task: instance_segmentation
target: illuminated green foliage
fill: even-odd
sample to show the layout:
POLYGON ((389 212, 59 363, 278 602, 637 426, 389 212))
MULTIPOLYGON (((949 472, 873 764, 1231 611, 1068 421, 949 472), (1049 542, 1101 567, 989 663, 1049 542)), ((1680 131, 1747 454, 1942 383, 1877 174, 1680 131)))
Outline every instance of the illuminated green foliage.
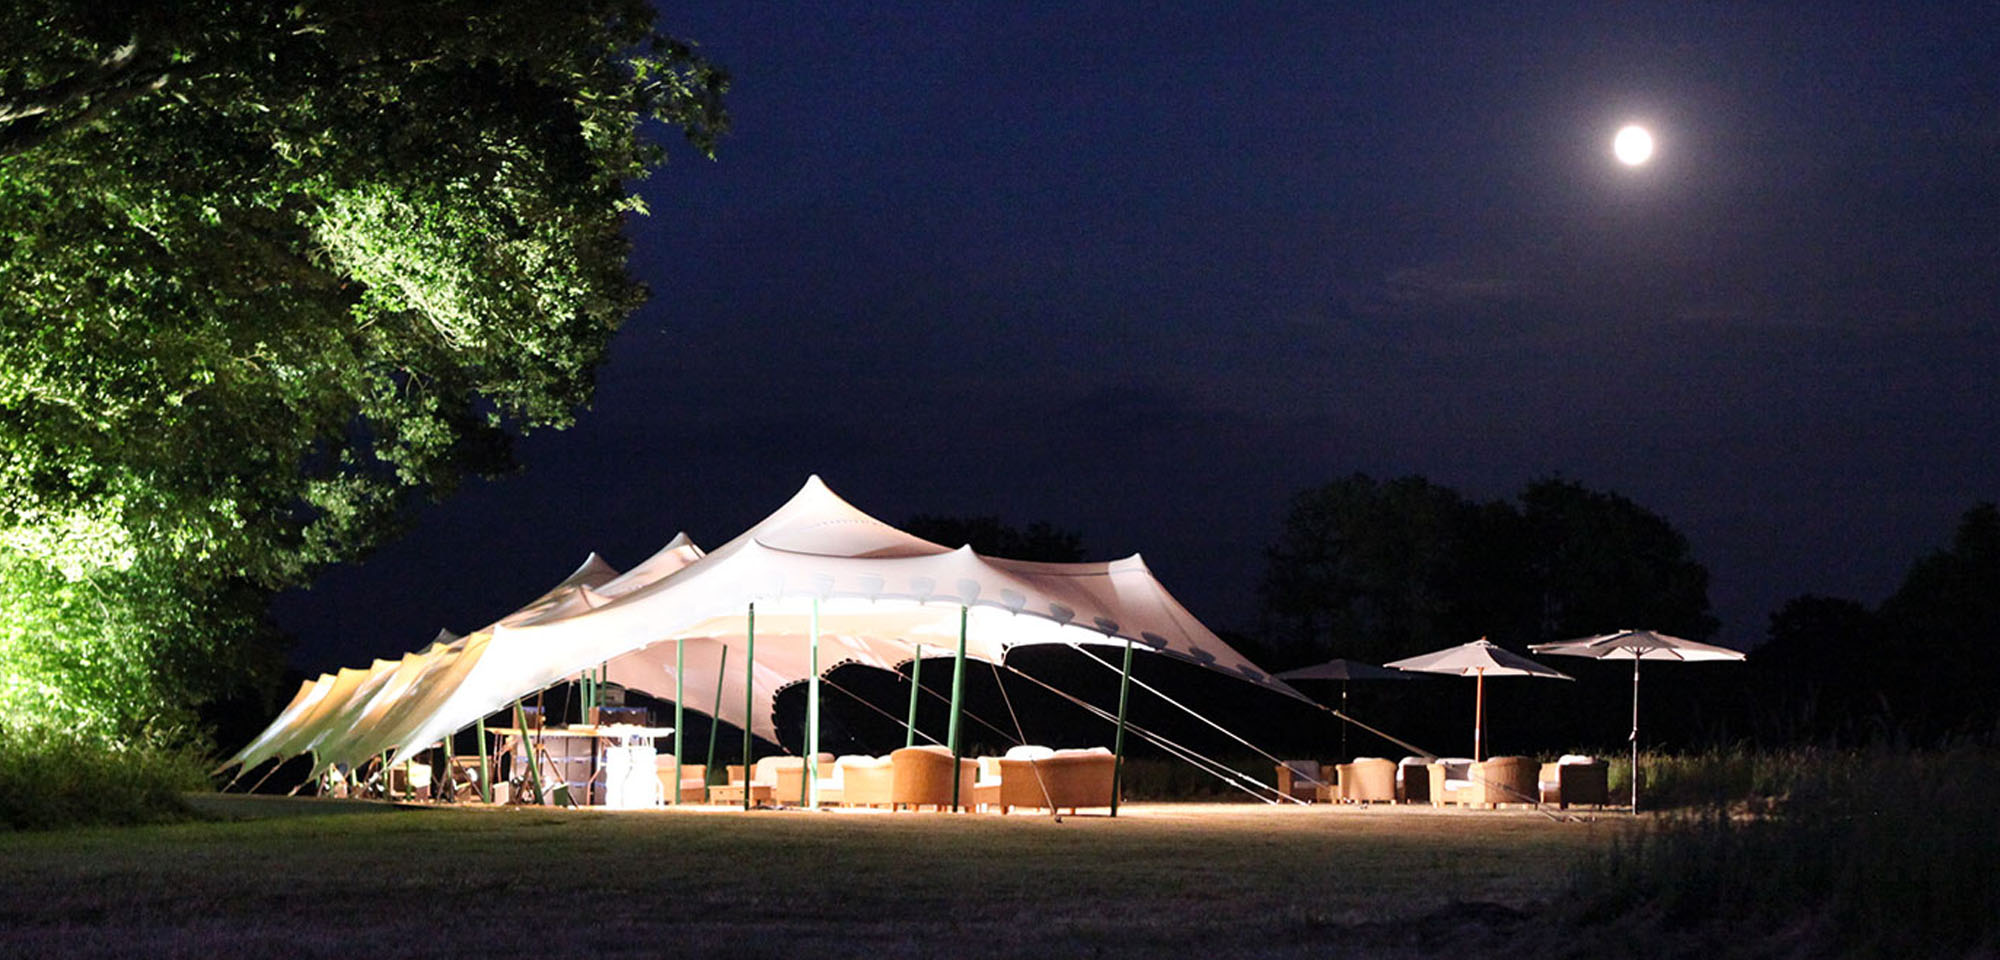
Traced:
POLYGON ((623 218, 639 206, 626 187, 666 157, 639 133, 646 120, 676 125, 705 154, 723 129, 722 77, 682 43, 654 32, 650 8, 622 0, 248 4, 30 1, 0 8, 0 355, 0 705, 11 722, 61 711, 64 722, 133 726, 206 694, 197 663, 243 659, 263 596, 380 541, 412 495, 447 493, 464 475, 505 469, 510 431, 566 425, 586 400, 612 332, 645 293, 627 274, 623 218))

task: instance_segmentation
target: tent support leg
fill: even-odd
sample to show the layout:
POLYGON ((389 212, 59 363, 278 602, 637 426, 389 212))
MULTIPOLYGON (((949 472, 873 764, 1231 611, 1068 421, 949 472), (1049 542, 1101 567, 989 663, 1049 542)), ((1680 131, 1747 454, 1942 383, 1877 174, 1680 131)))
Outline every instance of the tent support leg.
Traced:
POLYGON ((482 803, 492 803, 491 776, 491 766, 489 759, 488 737, 485 722, 485 717, 481 715, 476 724, 477 747, 479 759, 479 791, 482 803))
POLYGON ((545 803, 549 800, 544 793, 539 771, 539 760, 536 756, 533 744, 529 737, 522 703, 518 698, 514 706, 515 721, 527 765, 528 781, 539 805, 545 803))
POLYGON ((959 769, 960 759, 962 755, 961 720, 963 709, 963 691, 965 675, 965 657, 967 644, 968 608, 961 605, 959 639, 955 659, 951 698, 951 714, 948 729, 949 746, 952 757, 952 768, 950 772, 952 787, 952 806, 954 813, 962 810, 960 792, 962 779, 959 769))
POLYGON ((683 756, 685 714, 684 710, 685 640, 676 640, 674 730, 672 735, 674 753, 672 797, 668 803, 676 806, 680 805, 683 756))
POLYGON ((755 649, 755 606, 753 602, 748 604, 746 618, 746 648, 745 671, 746 708, 743 721, 741 758, 744 769, 743 798, 743 810, 751 810, 752 744, 753 713, 755 706, 754 677, 755 649))
POLYGON ((923 645, 919 642, 915 648, 915 655, 912 661, 911 688, 906 726, 906 748, 914 746, 918 713, 919 697, 921 690, 920 680, 923 645))
POLYGON ((1114 774, 1110 808, 1110 815, 1115 817, 1118 811, 1122 790, 1123 747, 1125 738, 1127 712, 1133 657, 1133 642, 1128 638, 1125 645, 1121 674, 1114 746, 1114 774))
POLYGON ((1639 679, 1640 657, 1634 656, 1632 711, 1632 725, 1630 734, 1631 778, 1631 801, 1632 811, 1636 815, 1639 810, 1638 802, 1639 794, 1639 752, 1638 739, 1639 703, 1639 679))
POLYGON ((804 768, 804 805, 809 809, 816 809, 818 796, 817 777, 817 759, 819 751, 820 717, 820 636, 819 601, 816 596, 812 602, 809 630, 810 634, 811 670, 808 693, 808 719, 804 768))
POLYGON ((704 803, 707 799, 706 786, 715 782, 716 768, 715 764, 717 740, 722 695, 723 679, 726 675, 728 647, 722 645, 718 668, 717 683, 711 716, 708 746, 704 769, 704 803))

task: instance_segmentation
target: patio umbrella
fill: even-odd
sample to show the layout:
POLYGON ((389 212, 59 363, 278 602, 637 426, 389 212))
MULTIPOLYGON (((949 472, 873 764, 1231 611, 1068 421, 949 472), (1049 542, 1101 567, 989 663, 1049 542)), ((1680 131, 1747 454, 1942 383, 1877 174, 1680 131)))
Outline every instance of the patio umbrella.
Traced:
MULTIPOLYGON (((1327 662, 1274 674, 1278 680, 1341 680, 1341 708, 1339 712, 1344 721, 1347 707, 1347 682, 1351 680, 1410 680, 1406 672, 1341 658, 1336 658, 1327 662)), ((1347 722, 1341 724, 1341 756, 1347 756, 1347 722)))
POLYGON ((1567 680, 1572 678, 1526 657, 1503 649, 1482 638, 1473 642, 1388 663, 1388 667, 1409 671, 1476 677, 1477 681, 1474 738, 1474 761, 1482 760, 1484 719, 1483 682, 1486 676, 1529 676, 1567 680))
POLYGON ((1688 661, 1743 660, 1746 654, 1733 649, 1691 641, 1647 630, 1627 630, 1573 640, 1530 645, 1537 652, 1602 659, 1629 659, 1633 661, 1632 723, 1630 735, 1632 783, 1632 807, 1635 814, 1638 809, 1638 703, 1639 661, 1643 659, 1688 661))

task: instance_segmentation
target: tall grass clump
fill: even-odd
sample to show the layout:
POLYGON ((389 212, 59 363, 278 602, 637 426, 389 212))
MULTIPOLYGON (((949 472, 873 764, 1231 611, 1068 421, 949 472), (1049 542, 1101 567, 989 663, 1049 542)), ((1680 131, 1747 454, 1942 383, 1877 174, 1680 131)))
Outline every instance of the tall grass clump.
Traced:
POLYGON ((43 830, 73 826, 157 822, 188 818, 191 814, 179 794, 208 787, 198 755, 194 751, 155 746, 123 747, 96 739, 70 736, 58 732, 0 728, 0 830, 43 830))
POLYGON ((2000 806, 1992 801, 1990 786, 2000 775, 2000 753, 1991 748, 1962 747, 1907 753, 1884 748, 1850 752, 1810 750, 1771 756, 1796 768, 1787 775, 1732 761, 1701 775, 1689 760, 1689 777, 1749 778, 1784 785, 1769 813, 1746 813, 1743 805, 1715 803, 1669 818, 1580 867, 1559 911, 1576 937, 1568 942, 1576 956, 1611 948, 1635 956, 1963 956, 2000 947, 2000 806))

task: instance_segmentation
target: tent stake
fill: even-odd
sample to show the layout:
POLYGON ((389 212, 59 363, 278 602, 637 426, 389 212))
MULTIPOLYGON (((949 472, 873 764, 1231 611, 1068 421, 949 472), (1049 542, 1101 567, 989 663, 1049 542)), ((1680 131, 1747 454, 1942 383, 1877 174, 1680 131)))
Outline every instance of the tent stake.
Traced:
POLYGON ((680 804, 684 738, 683 734, 685 715, 684 710, 685 640, 676 640, 674 730, 672 735, 674 755, 673 795, 669 803, 676 806, 680 804))
POLYGON ((962 778, 958 769, 962 752, 962 743, 960 734, 967 639, 968 607, 961 605, 959 640, 954 663, 951 702, 951 714, 948 730, 948 738, 952 761, 950 773, 952 788, 952 807, 954 812, 961 812, 960 786, 962 778))
POLYGON ((492 797, 489 755, 485 718, 483 714, 477 721, 477 745, 479 760, 479 789, 482 802, 488 804, 492 803, 492 797))
POLYGON ((723 679, 726 675, 728 648, 726 645, 721 647, 718 669, 718 678, 710 724, 708 748, 704 770, 704 802, 708 800, 706 786, 714 782, 716 771, 715 760, 722 694, 723 679))
POLYGON ((906 748, 914 747, 919 702, 921 665, 924 647, 920 641, 915 648, 915 656, 912 661, 911 688, 906 726, 906 748))
POLYGON ((755 706, 754 679, 755 606, 753 601, 748 604, 746 622, 746 649, 745 668, 746 708, 742 730, 742 761, 744 770, 743 787, 743 810, 748 811, 752 806, 751 794, 752 764, 752 728, 754 724, 753 714, 755 706))
POLYGON ((1110 815, 1116 817, 1122 790, 1123 745, 1125 737, 1127 712, 1133 656, 1133 643, 1127 638, 1124 652, 1121 676, 1116 728, 1114 740, 1114 775, 1110 809, 1110 815))

